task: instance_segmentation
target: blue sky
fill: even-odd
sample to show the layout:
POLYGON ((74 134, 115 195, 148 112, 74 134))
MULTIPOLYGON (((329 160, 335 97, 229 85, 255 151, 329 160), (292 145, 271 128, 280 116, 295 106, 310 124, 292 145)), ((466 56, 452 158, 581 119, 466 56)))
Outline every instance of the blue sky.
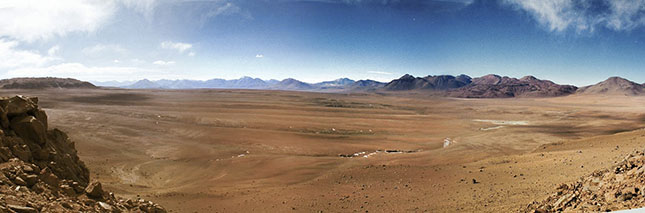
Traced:
POLYGON ((0 78, 43 76, 68 77, 94 81, 153 79, 204 79, 219 78, 231 79, 247 76, 274 79, 294 78, 309 82, 315 82, 343 77, 388 81, 407 73, 417 76, 445 74, 466 74, 474 77, 492 73, 516 77, 531 75, 564 84, 589 85, 613 76, 622 76, 640 83, 645 82, 645 0, 622 1, 600 0, 443 0, 439 1, 385 0, 221 0, 199 1, 173 0, 112 0, 104 1, 66 0, 45 2, 34 0, 9 0, 0 3, 0 78))

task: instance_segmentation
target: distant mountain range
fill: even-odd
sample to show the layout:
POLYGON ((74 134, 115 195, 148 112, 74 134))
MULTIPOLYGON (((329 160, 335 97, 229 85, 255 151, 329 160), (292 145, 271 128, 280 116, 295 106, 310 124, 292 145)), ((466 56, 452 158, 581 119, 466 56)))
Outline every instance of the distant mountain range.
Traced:
POLYGON ((279 90, 311 91, 320 90, 332 91, 355 90, 375 90, 383 87, 386 83, 370 80, 364 80, 356 81, 346 78, 342 78, 331 81, 326 81, 318 83, 312 84, 300 81, 292 78, 288 78, 281 81, 275 80, 263 80, 258 78, 242 77, 243 78, 230 80, 220 79, 212 79, 203 81, 197 80, 161 80, 153 81, 146 79, 141 80, 127 84, 118 82, 94 82, 97 86, 116 87, 132 89, 198 89, 205 88, 228 89, 256 89, 279 90))
MULTIPOLYGON (((254 89, 277 90, 310 91, 329 92, 382 92, 386 93, 425 92, 440 96, 470 98, 500 98, 523 97, 552 97, 570 95, 633 96, 645 95, 645 84, 636 83, 620 77, 611 77, 606 80, 593 85, 578 88, 571 85, 560 85, 548 80, 544 80, 531 76, 525 76, 520 79, 492 74, 475 78, 465 75, 452 76, 448 75, 441 75, 421 77, 417 77, 407 74, 399 78, 386 83, 370 80, 355 80, 344 78, 316 83, 307 83, 292 78, 288 78, 280 81, 276 80, 263 80, 258 78, 244 77, 232 80, 218 79, 212 79, 203 81, 197 80, 159 80, 153 81, 145 79, 137 81, 120 81, 94 82, 97 86, 108 87, 117 87, 131 89, 199 89, 203 88, 226 89, 254 89)), ((36 89, 59 88, 99 88, 91 83, 69 78, 17 78, 0 80, 0 89, 36 89)))

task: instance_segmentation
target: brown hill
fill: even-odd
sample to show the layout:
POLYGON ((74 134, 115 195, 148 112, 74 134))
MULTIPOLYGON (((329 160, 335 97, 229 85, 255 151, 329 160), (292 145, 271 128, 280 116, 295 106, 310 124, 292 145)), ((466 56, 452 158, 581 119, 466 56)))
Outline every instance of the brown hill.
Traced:
POLYGON ((46 77, 44 78, 18 78, 6 79, 0 80, 0 88, 5 89, 36 89, 59 88, 81 88, 94 89, 98 87, 88 82, 82 81, 76 79, 68 78, 60 78, 46 77))
POLYGON ((114 194, 103 191, 100 182, 90 182, 90 174, 86 166, 78 157, 74 142, 70 141, 67 135, 58 129, 48 130, 47 117, 46 113, 38 107, 38 99, 19 96, 8 98, 0 98, 0 212, 149 212, 166 212, 163 208, 153 203, 140 199, 135 201, 131 200, 117 199, 114 194))
POLYGON ((579 89, 577 93, 584 95, 619 95, 630 96, 641 95, 645 92, 644 85, 639 84, 620 77, 611 77, 606 80, 594 85, 584 87, 579 89))
POLYGON ((472 79, 472 83, 466 86, 453 90, 447 92, 447 96, 469 98, 499 98, 522 97, 551 97, 568 95, 574 93, 577 89, 577 87, 569 85, 559 85, 547 80, 541 80, 531 76, 526 76, 520 79, 500 76, 492 74, 472 79))
POLYGON ((421 78, 406 74, 400 78, 392 81, 385 85, 383 89, 391 91, 416 90, 446 90, 463 87, 471 83, 471 77, 464 75, 456 76, 446 75, 428 76, 421 78))

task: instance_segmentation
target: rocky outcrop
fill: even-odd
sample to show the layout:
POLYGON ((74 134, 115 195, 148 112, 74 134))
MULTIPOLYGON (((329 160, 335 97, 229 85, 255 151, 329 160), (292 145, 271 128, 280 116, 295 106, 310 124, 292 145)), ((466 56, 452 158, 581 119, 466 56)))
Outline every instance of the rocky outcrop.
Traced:
POLYGON ((164 208, 148 201, 119 199, 112 193, 104 192, 99 182, 90 182, 90 177, 88 169, 78 156, 74 144, 65 133, 57 129, 48 130, 47 117, 44 111, 38 107, 38 99, 34 97, 15 96, 8 98, 0 98, 0 212, 128 212, 132 211, 155 212, 165 212, 164 208))
POLYGON ((47 77, 45 78, 18 78, 6 79, 0 80, 0 88, 5 89, 36 89, 59 88, 78 88, 93 89, 98 88, 91 83, 75 79, 67 78, 59 78, 47 77))
POLYGON ((624 160, 612 168, 595 172, 590 175, 581 178, 577 181, 573 183, 560 185, 552 195, 542 201, 535 201, 526 207, 522 212, 602 212, 626 209, 637 208, 645 206, 645 189, 643 183, 645 183, 645 153, 638 151, 634 153, 626 156, 624 160))

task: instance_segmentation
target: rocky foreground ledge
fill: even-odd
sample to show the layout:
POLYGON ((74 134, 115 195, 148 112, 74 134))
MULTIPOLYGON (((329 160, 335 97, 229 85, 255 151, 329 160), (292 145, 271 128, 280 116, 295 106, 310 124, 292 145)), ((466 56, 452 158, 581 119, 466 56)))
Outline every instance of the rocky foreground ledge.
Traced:
POLYGON ((34 97, 14 96, 16 97, 0 97, 0 213, 7 212, 27 213, 36 212, 135 212, 158 213, 166 212, 164 208, 154 203, 142 199, 134 200, 117 198, 114 194, 103 190, 99 182, 90 182, 89 172, 86 166, 79 158, 74 144, 65 133, 57 129, 48 130, 47 117, 46 113, 38 107, 38 99, 34 97))
POLYGON ((556 189, 557 191, 546 199, 540 202, 534 202, 528 205, 523 211, 528 212, 602 212, 645 207, 645 153, 638 151, 625 157, 625 159, 612 168, 594 172, 590 175, 581 178, 574 183, 561 185, 556 189))

